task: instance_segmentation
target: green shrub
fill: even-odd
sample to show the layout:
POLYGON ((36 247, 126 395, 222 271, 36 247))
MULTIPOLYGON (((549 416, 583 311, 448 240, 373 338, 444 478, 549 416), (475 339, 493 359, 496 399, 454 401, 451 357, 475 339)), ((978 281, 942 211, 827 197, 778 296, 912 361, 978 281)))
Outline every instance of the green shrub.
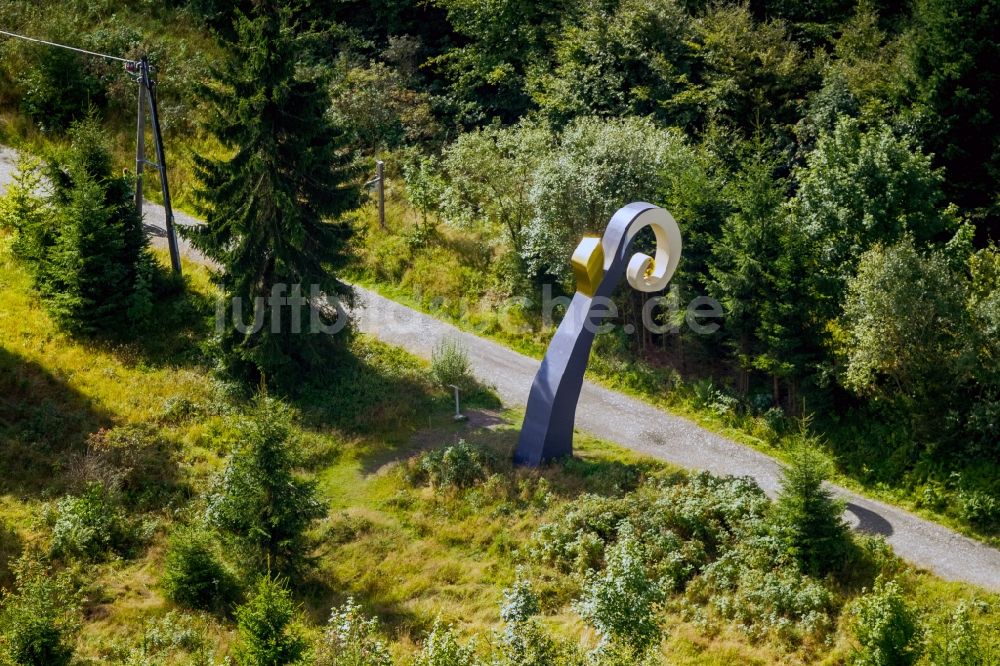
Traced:
POLYGON ((108 429, 102 429, 88 438, 88 449, 87 472, 91 480, 100 482, 121 495, 123 501, 131 507, 141 510, 159 508, 171 500, 183 488, 175 446, 165 439, 156 427, 148 424, 130 424, 108 429))
POLYGON ((474 645, 463 646, 459 644, 451 628, 437 620, 422 646, 414 661, 414 666, 477 666, 481 663, 477 660, 474 645))
POLYGON ((296 663, 305 656, 308 646, 295 621, 296 609, 288 589, 281 581, 273 579, 268 575, 260 578, 250 599, 236 610, 239 639, 236 662, 242 666, 282 666, 296 663))
POLYGON ((235 579, 220 559, 210 534, 196 528, 180 528, 171 535, 164 561, 161 583, 167 598, 179 604, 190 608, 220 612, 225 610, 236 597, 238 589, 235 579))
POLYGON ((41 162, 36 158, 22 154, 19 158, 18 167, 6 191, 0 198, 0 230, 14 231, 15 236, 12 244, 12 254, 18 259, 24 261, 30 266, 36 266, 44 257, 45 253, 54 241, 57 222, 51 204, 40 193, 42 178, 41 162))
MULTIPOLYGON (((44 201, 39 194, 41 182, 40 164, 38 159, 28 155, 21 155, 18 160, 17 169, 13 176, 13 182, 8 184, 5 192, 0 197, 0 230, 16 232, 35 228, 43 223, 48 216, 44 201)), ((26 252, 19 252, 17 243, 15 243, 15 255, 23 257, 26 252)))
POLYGON ((968 490, 963 489, 958 492, 958 500, 962 517, 970 523, 986 530, 995 530, 1000 524, 1000 497, 981 490, 974 489, 968 490))
MULTIPOLYGON (((633 534, 629 547, 634 583, 645 581, 661 600, 670 592, 686 592, 684 607, 697 617, 705 618, 707 614, 738 621, 741 628, 753 637, 772 633, 793 643, 807 635, 820 637, 833 626, 834 597, 822 582, 801 574, 797 561, 789 557, 780 541, 770 534, 766 520, 771 504, 759 487, 750 479, 714 477, 704 473, 685 477, 648 481, 622 499, 585 495, 570 503, 557 520, 540 526, 532 540, 531 555, 566 572, 586 573, 591 616, 603 608, 612 620, 618 611, 638 617, 625 593, 615 587, 609 568, 622 534, 633 534)), ((615 554, 620 568, 622 554, 615 554)), ((621 637, 608 642, 622 643, 621 637)))
POLYGON ((168 666, 178 663, 178 655, 184 653, 189 654, 189 661, 182 662, 196 666, 215 666, 214 653, 209 646, 210 642, 204 633, 195 623, 194 617, 172 610, 164 616, 148 620, 138 636, 133 633, 121 640, 114 640, 108 648, 108 660, 117 666, 168 666))
POLYGON ((295 472, 299 455, 296 442, 293 438, 289 411, 274 399, 264 398, 258 400, 250 412, 237 418, 234 425, 235 443, 223 473, 216 480, 212 491, 207 498, 206 516, 209 524, 222 531, 242 553, 247 568, 261 572, 265 566, 272 566, 283 572, 293 572, 305 562, 308 549, 305 539, 305 532, 315 520, 326 514, 326 509, 319 500, 315 482, 299 478, 295 472))
POLYGON ((528 621, 509 626, 499 638, 495 658, 492 663, 496 666, 583 666, 586 662, 576 645, 567 641, 555 640, 546 634, 537 620, 533 618, 528 621))
POLYGON ((718 616, 732 623, 751 637, 760 638, 770 634, 788 643, 797 643, 806 637, 820 638, 833 627, 832 614, 835 598, 822 582, 801 573, 795 561, 789 561, 777 541, 767 535, 748 538, 707 565, 700 576, 693 580, 687 589, 687 600, 698 615, 698 607, 706 607, 718 616))
POLYGON ((559 520, 541 525, 533 538, 532 551, 537 560, 557 566, 565 572, 575 571, 582 573, 590 569, 597 569, 603 564, 605 545, 616 537, 618 525, 630 514, 630 504, 628 500, 590 495, 584 495, 569 504, 559 520))
POLYGON ((879 579, 871 591, 856 599, 851 608, 852 626, 860 646, 855 655, 855 663, 861 666, 908 666, 915 663, 920 655, 920 630, 915 613, 908 607, 899 587, 895 582, 879 579))
POLYGON ((98 78, 88 72, 85 57, 62 49, 41 47, 32 49, 28 65, 22 69, 18 82, 23 91, 21 99, 21 108, 36 124, 42 131, 57 132, 64 130, 74 121, 84 117, 92 107, 103 105, 104 91, 98 78))
POLYGON ((512 586, 504 591, 500 612, 501 617, 508 626, 520 624, 529 620, 540 612, 539 601, 529 582, 519 577, 512 586))
POLYGON ((935 666, 984 666, 995 663, 995 659, 1000 656, 1000 640, 993 631, 978 632, 973 622, 973 608, 967 603, 961 600, 953 610, 937 620, 930 628, 926 637, 926 652, 929 662, 935 666))
POLYGON ((136 526, 131 524, 116 498, 101 483, 90 483, 82 496, 66 496, 57 503, 52 538, 52 551, 54 555, 76 557, 92 561, 103 559, 112 553, 124 556, 129 554, 137 540, 136 526))
POLYGON ((460 341, 452 339, 443 339, 433 348, 431 370, 436 381, 445 386, 458 386, 462 392, 471 390, 475 385, 475 381, 471 374, 471 368, 467 352, 464 346, 460 341))
POLYGON ((78 628, 78 599, 68 572, 54 574, 37 560, 24 556, 15 567, 16 592, 0 593, 0 663, 13 666, 66 666, 72 659, 74 635, 78 628))
POLYGON ((353 598, 348 598, 344 605, 333 609, 325 631, 316 648, 314 657, 316 666, 392 666, 393 660, 386 644, 380 636, 378 619, 365 616, 361 608, 354 602, 353 598))
POLYGON ((0 518, 0 589, 7 587, 12 583, 12 577, 13 571, 11 566, 16 556, 21 552, 21 540, 16 530, 10 527, 0 518))
POLYGON ((703 472, 686 478, 647 482, 634 492, 622 498, 613 498, 585 495, 572 502, 557 521, 540 526, 533 539, 532 552, 537 559, 555 565, 564 571, 584 571, 602 566, 605 548, 617 538, 619 525, 626 519, 640 536, 647 559, 659 580, 669 588, 678 588, 692 576, 713 556, 737 542, 762 520, 769 505, 766 496, 751 479, 719 478, 703 472))
POLYGON ((519 577, 512 587, 504 591, 500 614, 505 623, 505 628, 498 637, 494 662, 495 666, 557 666, 581 663, 583 659, 573 644, 554 640, 545 633, 536 617, 540 611, 539 601, 530 584, 519 577))
POLYGON ((500 466, 495 453, 487 447, 468 443, 461 439, 457 444, 426 453, 419 457, 413 475, 414 480, 425 480, 437 488, 465 489, 485 480, 500 466))
POLYGON ((661 630, 655 615, 658 607, 665 597, 665 593, 661 585, 648 574, 642 547, 629 523, 623 523, 619 529, 621 533, 617 542, 608 550, 606 567, 603 572, 592 571, 587 574, 583 596, 576 605, 577 612, 597 630, 605 644, 615 643, 630 646, 635 654, 641 654, 647 646, 658 641, 661 630))

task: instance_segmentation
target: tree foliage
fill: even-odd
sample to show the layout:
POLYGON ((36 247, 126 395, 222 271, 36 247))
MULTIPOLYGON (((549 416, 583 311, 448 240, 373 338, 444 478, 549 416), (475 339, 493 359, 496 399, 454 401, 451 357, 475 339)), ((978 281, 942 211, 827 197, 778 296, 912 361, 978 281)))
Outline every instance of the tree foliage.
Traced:
POLYGON ((6 215, 19 234, 14 245, 15 254, 28 262, 47 308, 62 327, 73 333, 114 337, 127 337, 142 330, 153 313, 153 287, 156 271, 140 216, 135 209, 133 183, 129 177, 113 175, 111 155, 106 145, 106 138, 94 118, 75 125, 72 130, 70 148, 50 162, 46 170, 52 193, 43 201, 32 191, 40 185, 39 178, 28 171, 7 197, 6 215))
POLYGON ((208 532, 194 528, 180 528, 171 535, 164 561, 161 584, 168 599, 190 608, 224 612, 235 598, 237 590, 236 581, 219 557, 216 546, 208 532))
POLYGON ((577 607, 582 617, 590 622, 601 636, 603 641, 609 644, 618 643, 630 647, 634 654, 641 655, 649 645, 657 641, 661 633, 655 612, 658 605, 664 599, 664 591, 657 580, 652 579, 647 572, 643 550, 627 522, 618 527, 621 533, 617 542, 607 551, 607 563, 603 572, 592 572, 588 574, 583 596, 577 607))
POLYGON ((820 577, 832 572, 842 573, 847 560, 849 540, 848 529, 842 518, 844 504, 835 499, 830 490, 822 485, 831 472, 829 461, 811 445, 803 443, 791 453, 789 465, 783 471, 780 493, 774 507, 774 526, 776 535, 786 550, 799 565, 804 573, 820 577))
POLYGON ((992 66, 1000 56, 1000 45, 994 29, 1000 19, 1000 3, 990 0, 984 2, 940 0, 921 0, 914 4, 914 32, 908 50, 910 88, 929 113, 924 132, 928 148, 947 172, 946 188, 951 198, 966 208, 975 211, 983 230, 997 218, 997 193, 1000 176, 1000 155, 997 123, 1000 118, 1000 98, 996 68, 992 66))
POLYGON ((826 298, 825 314, 830 317, 841 300, 845 283, 853 273, 862 254, 877 243, 893 243, 909 232, 918 242, 926 242, 948 231, 955 223, 942 206, 941 173, 932 168, 930 158, 919 150, 911 138, 899 136, 887 125, 878 125, 866 130, 857 120, 842 118, 831 132, 820 137, 815 150, 807 156, 805 166, 795 175, 800 187, 792 203, 792 217, 809 237, 809 250, 815 254, 820 289, 826 298))
POLYGON ((907 666, 916 662, 920 655, 919 626, 914 612, 907 604, 897 583, 879 579, 869 593, 859 598, 852 607, 853 626, 861 649, 855 654, 855 663, 861 666, 907 666))
MULTIPOLYGON (((786 216, 783 208, 786 184, 776 174, 777 166, 762 146, 757 146, 755 155, 746 160, 742 169, 730 183, 726 194, 734 210, 726 220, 713 248, 710 270, 713 285, 726 313, 725 327, 738 362, 745 371, 759 370, 774 377, 774 404, 781 404, 777 378, 803 374, 818 332, 810 320, 812 295, 810 288, 808 257, 804 234, 786 216), (775 299, 773 294, 782 294, 783 298, 775 299)), ((745 374, 738 389, 744 392, 748 390, 748 378, 745 374)))
POLYGON ((78 628, 79 599, 68 571, 54 572, 30 555, 24 555, 15 567, 15 591, 0 591, 0 664, 15 666, 68 666, 73 655, 73 641, 78 628))
POLYGON ((209 523, 222 532, 239 548, 244 557, 244 566, 252 571, 260 571, 272 566, 277 571, 288 573, 296 571, 307 559, 306 531, 313 521, 324 515, 325 510, 317 495, 315 483, 301 478, 295 472, 297 455, 287 412, 275 401, 262 397, 250 413, 238 418, 233 431, 234 443, 224 471, 216 480, 214 488, 208 498, 206 516, 209 523))
POLYGON ((524 254, 529 270, 535 275, 548 275, 563 279, 568 277, 569 265, 567 259, 583 234, 599 234, 616 210, 626 202, 655 199, 662 186, 661 174, 680 165, 690 154, 679 133, 659 128, 651 120, 632 118, 607 120, 591 117, 576 119, 560 134, 558 144, 541 160, 533 177, 530 193, 533 215, 526 230, 524 254))
POLYGON ((353 598, 348 598, 343 605, 332 610, 327 626, 317 648, 315 656, 316 666, 392 666, 393 660, 385 642, 380 636, 380 627, 377 618, 366 616, 353 598))
POLYGON ((254 3, 251 15, 237 18, 235 38, 224 43, 228 58, 214 72, 214 82, 203 90, 211 107, 205 129, 220 141, 229 154, 223 158, 196 157, 196 166, 201 185, 199 195, 206 214, 206 224, 190 231, 194 245, 223 267, 218 279, 228 299, 239 299, 243 313, 252 313, 256 325, 243 334, 235 327, 227 327, 220 344, 228 367, 237 376, 255 384, 263 375, 285 384, 331 360, 327 350, 334 337, 304 330, 315 310, 327 324, 338 316, 330 301, 349 291, 336 277, 346 261, 344 248, 351 229, 340 218, 359 203, 359 192, 351 156, 344 151, 346 136, 329 118, 330 97, 326 82, 318 69, 307 66, 310 41, 288 6, 268 2, 254 3), (283 306, 268 299, 275 285, 286 285, 285 293, 293 293, 292 285, 299 285, 299 295, 283 306))
POLYGON ((237 649, 237 663, 241 666, 283 666, 301 663, 307 652, 308 644, 301 634, 296 621, 297 610, 289 590, 283 581, 273 578, 269 574, 260 578, 250 599, 236 610, 236 617, 240 642, 237 649))
POLYGON ((964 285, 950 269, 941 251, 920 252, 908 236, 890 247, 877 246, 862 256, 856 275, 849 284, 844 309, 845 331, 848 336, 844 382, 852 390, 891 400, 895 397, 927 404, 927 400, 937 400, 962 380, 969 353, 964 285))

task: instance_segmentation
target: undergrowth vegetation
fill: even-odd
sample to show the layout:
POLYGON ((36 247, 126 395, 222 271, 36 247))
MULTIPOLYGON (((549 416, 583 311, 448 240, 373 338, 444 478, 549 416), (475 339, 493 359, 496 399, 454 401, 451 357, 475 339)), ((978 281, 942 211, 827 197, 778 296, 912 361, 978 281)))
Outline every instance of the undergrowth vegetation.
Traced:
MULTIPOLYGON (((546 287, 555 299, 572 293, 567 259, 580 235, 600 232, 612 212, 628 200, 645 199, 671 209, 684 231, 684 259, 666 299, 653 312, 655 331, 642 326, 642 302, 634 292, 618 290, 618 331, 598 338, 590 371, 604 382, 668 406, 780 457, 804 417, 833 459, 838 480, 995 544, 1000 517, 997 457, 996 272, 994 172, 967 166, 989 163, 995 99, 989 66, 996 6, 952 11, 944 0, 928 0, 905 7, 842 4, 805 9, 794 5, 614 2, 606 7, 572 5, 476 20, 478 4, 441 0, 431 6, 399 1, 383 12, 353 2, 324 8, 304 2, 299 24, 326 36, 322 46, 303 36, 299 72, 314 84, 318 117, 337 126, 323 144, 343 146, 344 172, 345 193, 361 183, 376 157, 386 161, 388 226, 381 228, 370 204, 337 219, 354 218, 334 242, 356 261, 347 276, 539 356, 563 310, 542 305, 546 287), (690 332, 688 304, 703 294, 722 304, 721 328, 710 337, 690 332)), ((237 47, 233 10, 254 7, 197 1, 160 4, 127 15, 112 3, 59 5, 8 0, 0 6, 11 29, 125 57, 149 54, 159 83, 175 203, 198 213, 196 162, 225 164, 241 149, 213 136, 203 87, 237 47)), ((114 171, 132 166, 134 83, 116 64, 7 39, 0 43, 0 140, 43 154, 65 145, 68 128, 89 116, 101 119, 111 137, 114 171)), ((129 311, 141 320, 149 285, 141 270, 129 311)), ((250 113, 230 128, 253 127, 259 114, 250 113)), ((317 130, 317 119, 291 133, 317 130)))
MULTIPOLYGON (((139 664, 220 663, 227 654, 253 664, 271 654, 305 654, 317 664, 604 664, 660 663, 665 655, 685 654, 688 663, 793 661, 843 663, 881 639, 853 629, 851 617, 868 617, 890 580, 920 630, 907 645, 925 663, 944 651, 989 655, 998 599, 965 586, 942 583, 899 562, 879 538, 843 536, 846 557, 829 570, 811 575, 803 544, 794 502, 771 503, 751 481, 684 473, 580 437, 577 457, 535 472, 510 465, 516 431, 504 424, 487 429, 454 424, 450 392, 435 379, 430 365, 357 335, 347 374, 356 394, 317 385, 296 395, 250 403, 207 377, 196 354, 178 355, 173 365, 128 346, 106 347, 69 338, 30 302, 30 285, 6 249, 2 265, 4 324, 2 380, 62 427, 47 441, 18 419, 3 432, 4 447, 35 446, 35 458, 22 461, 19 476, 5 477, 0 509, 0 570, 4 596, 0 616, 0 654, 11 663, 90 663, 139 664), (288 457, 283 491, 309 494, 291 505, 318 507, 290 517, 270 507, 260 470, 288 457), (262 522, 248 532, 254 542, 233 542, 222 516, 262 522), (69 390, 77 400, 51 402, 69 390), (364 404, 363 417, 346 411, 364 404)), ((200 268, 188 267, 195 294, 206 288, 200 268)), ((792 483, 786 493, 807 500, 814 488, 792 483)), ((497 405, 481 388, 471 408, 497 405)))
MULTIPOLYGON (((1000 595, 943 581, 899 561, 879 536, 851 532, 824 481, 831 476, 997 543, 1000 515, 997 421, 1000 416, 1000 256, 996 244, 996 0, 920 0, 914 3, 518 2, 462 0, 364 2, 171 0, 165 3, 0 0, 2 27, 126 58, 149 55, 156 78, 176 203, 207 219, 185 235, 222 270, 186 265, 184 278, 169 277, 133 207, 133 156, 135 80, 115 62, 0 37, 0 140, 28 153, 0 208, 0 665, 635 666, 738 663, 979 665, 1000 663, 1000 595), (750 479, 684 472, 579 434, 574 457, 531 470, 511 465, 517 417, 472 376, 468 355, 456 340, 439 344, 428 363, 360 334, 300 336, 302 313, 331 328, 346 316, 334 301, 357 280, 533 355, 541 355, 575 287, 566 261, 581 235, 599 233, 617 208, 639 198, 667 206, 683 227, 684 261, 651 314, 634 290, 618 288, 616 330, 596 338, 590 371, 600 380, 686 414, 783 459, 787 466, 774 501, 750 479), (377 157, 387 162, 388 224, 361 202, 362 184, 377 157), (212 329, 214 305, 253 302, 255 330, 212 329), (453 420, 451 386, 463 392, 469 422, 453 420), (277 298, 292 283, 313 290, 277 298), (721 310, 693 309, 711 295, 721 310)), ((653 247, 647 233, 635 238, 635 250, 653 247)))

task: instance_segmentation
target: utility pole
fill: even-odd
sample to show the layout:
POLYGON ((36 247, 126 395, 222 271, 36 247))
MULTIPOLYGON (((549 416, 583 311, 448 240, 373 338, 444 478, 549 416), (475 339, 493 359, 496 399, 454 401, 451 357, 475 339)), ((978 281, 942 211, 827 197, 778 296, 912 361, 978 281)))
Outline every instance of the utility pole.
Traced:
POLYGON ((154 166, 159 172, 164 203, 166 232, 172 267, 175 273, 181 275, 181 266, 166 173, 166 164, 155 93, 156 82, 151 79, 148 59, 145 55, 137 61, 31 37, 0 29, 0 35, 7 37, 67 50, 85 55, 124 63, 125 71, 136 76, 139 87, 137 122, 136 171, 136 182, 135 203, 138 213, 142 215, 142 202, 143 170, 146 165, 154 166), (156 163, 145 161, 145 144, 144 139, 146 98, 148 99, 157 159, 156 163))
POLYGON ((143 170, 146 165, 153 166, 159 173, 165 216, 166 233, 172 268, 176 274, 181 275, 181 265, 167 178, 166 163, 155 91, 156 83, 150 76, 150 69, 147 56, 143 56, 139 61, 128 62, 125 67, 128 72, 136 74, 139 87, 136 160, 136 205, 140 215, 142 211, 142 196, 143 170), (145 159, 145 103, 148 99, 157 162, 150 162, 145 159))
POLYGON ((136 154, 136 173, 135 206, 141 217, 143 200, 143 174, 145 159, 145 95, 140 83, 138 94, 136 154))

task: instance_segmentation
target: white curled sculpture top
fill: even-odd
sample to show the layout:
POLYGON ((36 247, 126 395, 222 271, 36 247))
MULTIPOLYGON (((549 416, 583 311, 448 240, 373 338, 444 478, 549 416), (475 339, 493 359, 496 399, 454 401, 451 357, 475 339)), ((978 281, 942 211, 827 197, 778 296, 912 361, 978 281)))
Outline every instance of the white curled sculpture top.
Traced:
POLYGON ((634 219, 627 232, 627 241, 631 241, 640 230, 648 226, 652 228, 656 239, 655 258, 638 252, 629 260, 626 272, 626 278, 629 284, 638 291, 651 292, 663 290, 667 285, 675 272, 680 260, 682 245, 680 230, 672 215, 662 208, 654 207, 646 210, 634 219))

